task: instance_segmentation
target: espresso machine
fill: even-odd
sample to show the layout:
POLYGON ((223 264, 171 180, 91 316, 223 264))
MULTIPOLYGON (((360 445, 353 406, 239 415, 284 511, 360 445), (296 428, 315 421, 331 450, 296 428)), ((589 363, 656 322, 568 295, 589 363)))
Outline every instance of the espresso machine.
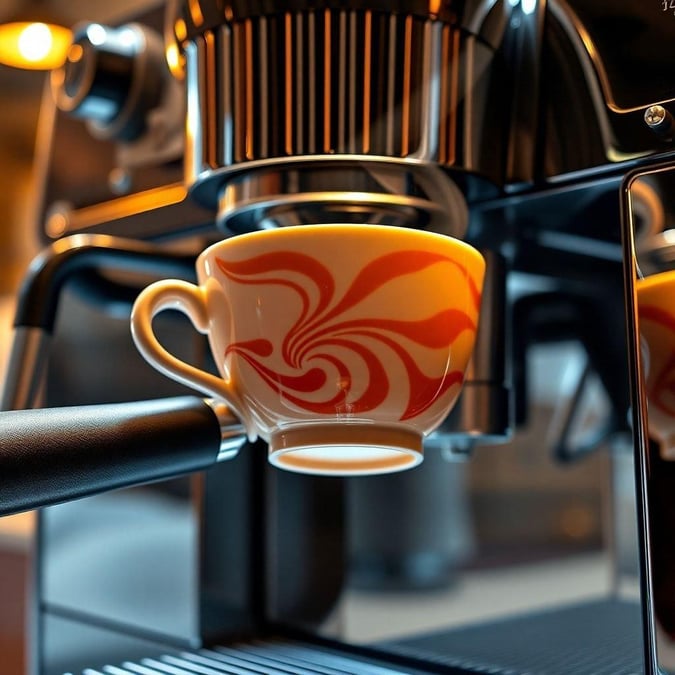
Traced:
MULTIPOLYGON (((50 75, 43 98, 37 141, 35 220, 44 249, 29 268, 20 292, 0 426, 1 513, 39 508, 29 631, 32 674, 389 673, 610 674, 675 672, 668 617, 667 508, 669 464, 650 461, 633 290, 636 263, 669 266, 669 170, 673 163, 675 89, 669 59, 675 28, 675 7, 666 0, 273 1, 174 0, 142 7, 126 21, 109 27, 81 19, 65 65, 50 75), (156 373, 135 352, 129 333, 129 310, 140 289, 158 277, 193 279, 195 257, 214 241, 257 230, 326 223, 361 223, 419 228, 466 240, 486 256, 487 275, 476 348, 458 404, 427 442, 421 467, 389 476, 332 478, 296 474, 269 467, 263 442, 247 443, 236 417, 156 373)), ((209 351, 180 316, 161 316, 156 331, 184 360, 210 367, 209 351)))

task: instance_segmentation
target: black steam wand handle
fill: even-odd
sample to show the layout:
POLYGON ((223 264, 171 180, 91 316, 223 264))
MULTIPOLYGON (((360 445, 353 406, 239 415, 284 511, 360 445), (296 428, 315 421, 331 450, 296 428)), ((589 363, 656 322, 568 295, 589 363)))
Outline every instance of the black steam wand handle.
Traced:
POLYGON ((164 479, 207 468, 216 462, 234 456, 242 442, 240 425, 224 406, 192 396, 139 402, 0 412, 0 515, 7 515, 87 496, 110 490, 164 479))
POLYGON ((45 249, 33 260, 22 283, 18 296, 11 352, 0 404, 1 409, 10 410, 36 407, 39 389, 46 366, 49 342, 55 326, 57 311, 62 290, 67 283, 75 283, 77 288, 97 303, 107 306, 131 305, 134 290, 100 277, 101 270, 149 275, 172 276, 189 280, 194 280, 194 256, 168 251, 157 245, 105 235, 79 234, 61 239, 45 249))
MULTIPOLYGON (((111 271, 134 272, 146 275, 173 276, 192 281, 195 276, 195 255, 169 251, 155 244, 104 235, 80 234, 61 239, 45 249, 32 261, 19 292, 14 325, 23 327, 40 328, 49 333, 53 332, 60 294, 63 286, 69 281, 77 281, 79 275, 83 274, 82 292, 86 294, 93 273, 100 270, 111 271)), ((111 289, 115 286, 112 282, 107 282, 111 289)))

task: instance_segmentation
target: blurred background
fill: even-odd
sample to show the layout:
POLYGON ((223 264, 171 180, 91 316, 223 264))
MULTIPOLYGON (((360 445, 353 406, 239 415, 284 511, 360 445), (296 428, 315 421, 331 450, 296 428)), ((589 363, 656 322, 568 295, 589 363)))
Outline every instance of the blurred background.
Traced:
MULTIPOLYGON (((2 330, 11 322, 11 309, 12 299, 28 261, 37 250, 36 228, 33 218, 31 193, 33 189, 32 170, 35 147, 35 136, 40 103, 47 77, 47 71, 14 68, 0 63, 0 185, 0 297, 2 301, 2 330)), ((80 21, 113 22, 144 6, 156 4, 142 0, 116 0, 112 2, 97 0, 0 0, 0 24, 37 20, 68 27, 80 21)), ((5 352, 8 340, 2 339, 2 364, 6 361, 5 352)), ((0 35, 0 49, 4 38, 0 35)))
MULTIPOLYGON (((27 265, 39 249, 34 211, 33 165, 39 109, 47 78, 47 71, 14 68, 0 63, 0 375, 3 381, 7 362, 16 292, 27 265)), ((0 608, 0 653, 3 662, 2 671, 8 675, 20 675, 25 672, 25 646, 26 596, 30 591, 28 567, 34 514, 29 513, 3 519, 0 523, 0 595, 3 599, 0 608)), ((140 7, 151 4, 143 0, 116 0, 112 2, 97 0, 0 0, 0 24, 28 21, 42 21, 69 27, 82 20, 114 23, 140 7)), ((7 46, 7 39, 0 36, 0 49, 7 46)))
MULTIPOLYGON (((0 298, 0 321, 3 338, 0 344, 0 362, 4 371, 8 341, 6 334, 12 320, 13 298, 27 264, 39 247, 36 234, 33 170, 37 124, 41 99, 47 82, 48 71, 17 68, 6 65, 0 60, 0 298)), ((0 25, 28 21, 42 21, 68 27, 84 20, 113 23, 141 7, 156 4, 142 0, 117 0, 113 3, 96 0, 0 0, 0 25)), ((0 33, 0 50, 8 46, 6 37, 0 33)))

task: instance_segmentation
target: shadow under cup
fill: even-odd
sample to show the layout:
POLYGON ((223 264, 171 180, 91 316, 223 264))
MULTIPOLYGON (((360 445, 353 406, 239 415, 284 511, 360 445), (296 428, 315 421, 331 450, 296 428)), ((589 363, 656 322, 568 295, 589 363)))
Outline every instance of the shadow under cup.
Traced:
POLYGON ((660 444, 660 452, 663 459, 675 460, 675 270, 656 274, 637 281, 636 286, 639 327, 643 359, 644 382, 648 405, 648 427, 650 436, 660 444))
POLYGON ((132 312, 132 331, 139 350, 149 362, 170 377, 226 402, 243 423, 250 439, 260 436, 269 444, 269 462, 279 467, 301 472, 340 475, 384 473, 413 467, 423 461, 423 438, 441 424, 457 400, 475 341, 485 264, 481 254, 466 243, 441 235, 401 227, 346 225, 306 225, 240 235, 215 244, 201 254, 197 262, 198 286, 173 280, 160 281, 141 292, 132 312), (151 329, 152 316, 167 308, 183 310, 198 330, 208 335, 219 378, 176 359, 158 343, 151 329))

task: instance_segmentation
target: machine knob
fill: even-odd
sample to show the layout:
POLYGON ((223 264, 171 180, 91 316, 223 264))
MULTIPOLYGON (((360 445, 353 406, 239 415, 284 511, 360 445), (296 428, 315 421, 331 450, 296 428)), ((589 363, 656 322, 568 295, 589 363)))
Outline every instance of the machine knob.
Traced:
POLYGON ((94 22, 77 26, 64 66, 52 72, 51 83, 57 106, 62 110, 89 123, 90 131, 98 137, 124 141, 133 141, 145 132, 147 113, 159 104, 165 82, 170 75, 164 58, 162 37, 147 28, 133 23, 112 28, 94 22))

